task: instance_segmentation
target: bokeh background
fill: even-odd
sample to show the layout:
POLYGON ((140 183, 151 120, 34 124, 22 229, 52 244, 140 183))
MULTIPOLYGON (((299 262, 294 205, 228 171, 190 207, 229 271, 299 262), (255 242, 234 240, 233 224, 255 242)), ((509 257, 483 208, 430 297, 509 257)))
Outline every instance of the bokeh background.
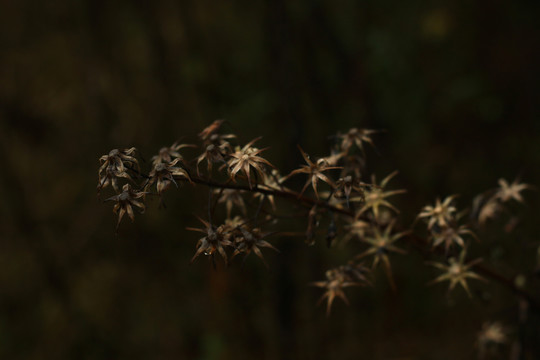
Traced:
MULTIPOLYGON (((397 168, 401 174, 391 183, 394 189, 406 188, 409 193, 396 198, 404 225, 411 223, 419 209, 437 196, 460 193, 459 207, 468 207, 474 195, 496 186, 497 178, 520 178, 540 186, 539 56, 538 1, 422 1, 286 0, 258 1, 166 0, 146 1, 60 0, 43 2, 6 0, 0 4, 0 355, 1 359, 476 359, 476 336, 485 320, 500 320, 510 328, 512 340, 522 345, 521 358, 538 359, 538 319, 531 314, 520 323, 519 301, 495 283, 475 285, 473 300, 460 291, 448 296, 443 285, 426 288, 425 283, 436 275, 412 249, 408 256, 393 256, 398 291, 392 291, 378 271, 376 287, 349 290, 350 307, 337 300, 330 317, 326 319, 324 307, 315 305, 322 291, 307 285, 324 277, 325 269, 342 264, 360 249, 358 244, 345 248, 327 249, 323 240, 310 248, 299 238, 272 238, 281 254, 267 253, 268 270, 256 257, 214 270, 205 257, 188 267, 198 235, 184 229, 198 224, 194 214, 205 214, 206 190, 187 186, 166 195, 167 210, 159 209, 155 200, 144 215, 123 223, 116 237, 112 204, 104 204, 96 198, 98 158, 112 149, 136 146, 147 158, 183 136, 186 142, 197 142, 196 134, 213 120, 224 117, 243 143, 262 134, 267 158, 286 172, 302 163, 295 144, 318 156, 328 154, 329 136, 354 126, 388 130, 375 138, 379 154, 368 149, 368 168, 380 178, 397 168)), ((472 256, 483 256, 486 264, 511 277, 523 274, 526 287, 537 294, 538 193, 530 191, 525 205, 513 209, 521 216, 517 228, 508 235, 500 223, 481 234, 482 242, 473 244, 472 256)), ((508 359, 512 352, 511 342, 495 358, 508 359)), ((197 156, 197 150, 187 150, 188 158, 197 156)), ((281 209, 295 210, 284 202, 281 209)))

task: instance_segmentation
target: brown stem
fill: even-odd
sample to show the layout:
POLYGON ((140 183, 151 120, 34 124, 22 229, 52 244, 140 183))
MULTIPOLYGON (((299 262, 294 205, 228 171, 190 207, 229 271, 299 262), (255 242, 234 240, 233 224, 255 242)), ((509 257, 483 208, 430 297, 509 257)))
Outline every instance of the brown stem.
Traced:
MULTIPOLYGON (((288 199, 296 202, 300 202, 311 206, 316 205, 323 208, 352 217, 354 217, 354 213, 350 210, 338 208, 324 201, 303 196, 299 196, 297 192, 285 190, 269 189, 258 187, 249 188, 249 186, 234 184, 225 184, 198 177, 192 176, 191 179, 194 183, 200 184, 216 188, 220 188, 240 190, 259 193, 288 199)), ((179 178, 176 180, 188 181, 186 178, 179 178)))

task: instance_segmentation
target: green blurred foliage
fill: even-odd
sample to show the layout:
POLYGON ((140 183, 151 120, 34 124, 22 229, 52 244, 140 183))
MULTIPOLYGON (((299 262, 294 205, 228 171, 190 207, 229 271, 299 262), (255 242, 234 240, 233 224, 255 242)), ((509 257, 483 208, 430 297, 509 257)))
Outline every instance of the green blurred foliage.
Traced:
MULTIPOLYGON (((96 200, 98 158, 113 148, 137 146, 147 160, 160 148, 181 138, 194 143, 196 134, 215 118, 226 118, 243 143, 263 134, 261 145, 272 147, 264 154, 286 173, 302 162, 295 145, 300 144, 310 153, 322 156, 328 152, 328 136, 355 126, 388 130, 375 141, 381 155, 369 151, 369 167, 380 177, 396 169, 401 172, 393 187, 409 189, 398 201, 404 223, 411 222, 421 207, 438 196, 461 193, 459 205, 466 208, 474 195, 495 186, 499 176, 511 179, 519 174, 527 183, 540 184, 540 145, 537 1, 359 1, 345 0, 224 2, 207 0, 107 1, 95 0, 35 2, 7 0, 0 5, 0 239, 0 357, 7 359, 350 359, 476 359, 475 336, 483 321, 494 318, 516 323, 518 306, 513 296, 494 284, 476 286, 474 300, 459 292, 448 297, 442 286, 424 287, 434 274, 412 250, 408 256, 393 256, 398 290, 393 293, 380 273, 375 288, 349 290, 351 307, 337 302, 329 319, 316 303, 321 291, 307 286, 308 282, 323 278, 325 269, 343 263, 360 247, 327 250, 323 240, 309 248, 299 239, 275 238, 281 253, 268 255, 269 271, 254 258, 215 272, 205 258, 188 267, 197 236, 184 230, 198 222, 192 214, 204 212, 206 189, 184 187, 166 194, 167 209, 158 209, 157 201, 134 223, 124 222, 116 238, 111 206, 96 200)), ((518 210, 522 220, 514 234, 502 234, 500 223, 483 235, 475 253, 506 274, 530 273, 537 264, 538 228, 535 223, 539 207, 536 193, 518 210)), ((530 356, 538 345, 538 331, 518 331, 530 356)), ((527 277, 530 288, 538 281, 527 277)))

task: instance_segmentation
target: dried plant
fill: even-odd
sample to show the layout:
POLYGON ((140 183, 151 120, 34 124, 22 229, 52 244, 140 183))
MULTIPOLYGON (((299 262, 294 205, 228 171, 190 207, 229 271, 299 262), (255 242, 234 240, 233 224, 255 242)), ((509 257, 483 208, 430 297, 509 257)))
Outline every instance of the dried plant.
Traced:
POLYGON ((239 227, 240 236, 236 236, 234 242, 235 250, 233 254, 233 257, 241 253, 245 253, 246 258, 252 251, 256 255, 262 260, 265 265, 267 265, 261 252, 260 248, 269 248, 275 251, 279 252, 280 251, 264 239, 273 233, 262 233, 261 229, 257 228, 249 230, 244 227, 239 227))
POLYGON ((438 197, 434 206, 429 205, 424 207, 421 212, 418 216, 418 218, 428 218, 428 229, 432 229, 436 225, 440 227, 444 227, 449 225, 451 223, 456 212, 456 208, 452 205, 453 201, 456 197, 456 195, 452 195, 447 197, 442 203, 438 197))
POLYGON ((216 252, 219 253, 227 265, 228 258, 224 247, 232 247, 233 243, 228 238, 225 226, 215 227, 208 222, 200 218, 199 219, 204 226, 204 228, 194 228, 188 227, 187 230, 196 231, 204 234, 205 236, 199 239, 196 246, 197 250, 190 262, 192 263, 196 258, 202 254, 213 257, 216 252))
POLYGON ((366 211, 371 210, 376 220, 379 220, 380 207, 386 207, 398 213, 400 211, 385 199, 396 194, 403 194, 407 190, 403 190, 383 191, 388 182, 399 172, 395 171, 382 180, 379 186, 376 182, 375 174, 372 177, 372 183, 370 188, 365 190, 365 196, 351 199, 351 201, 359 201, 364 202, 364 205, 356 215, 357 218, 363 215, 366 211))
POLYGON ((327 301, 327 316, 329 316, 334 299, 337 297, 341 298, 346 304, 350 304, 344 292, 344 288, 355 286, 364 286, 370 284, 364 275, 369 271, 360 264, 354 265, 349 264, 349 265, 340 267, 326 271, 326 280, 312 283, 313 286, 319 287, 325 289, 325 292, 319 301, 319 303, 326 299, 327 301))
POLYGON ((299 196, 303 196, 302 195, 310 184, 312 185, 315 194, 319 199, 319 195, 317 189, 317 185, 319 180, 324 181, 332 187, 336 187, 335 186, 334 182, 327 176, 322 172, 334 169, 340 169, 342 167, 330 166, 324 158, 319 159, 315 162, 312 161, 307 153, 299 146, 298 147, 307 165, 303 165, 298 169, 292 171, 287 177, 288 178, 297 174, 303 173, 308 175, 308 178, 306 182, 299 195, 299 196))
POLYGON ((371 247, 360 254, 355 258, 360 259, 364 257, 373 255, 374 257, 372 267, 374 270, 381 261, 385 268, 386 273, 391 284, 394 287, 391 264, 388 255, 391 252, 395 252, 403 254, 407 252, 395 246, 394 243, 399 239, 409 233, 409 231, 393 234, 391 232, 395 222, 391 222, 382 232, 378 227, 374 226, 371 228, 372 236, 367 236, 360 239, 371 247))
POLYGON ((335 185, 334 196, 337 198, 345 198, 349 208, 349 200, 352 192, 355 191, 357 195, 356 199, 361 202, 365 202, 365 188, 369 189, 373 187, 368 184, 364 183, 358 179, 350 175, 348 175, 343 178, 341 178, 337 181, 335 185))
POLYGON ((235 206, 240 209, 243 214, 246 215, 246 206, 242 194, 241 190, 229 189, 214 189, 215 194, 219 196, 218 203, 222 203, 225 204, 227 213, 227 218, 231 217, 233 206, 235 206))
POLYGON ((476 264, 482 261, 482 259, 477 259, 465 264, 466 256, 466 249, 463 249, 457 259, 452 257, 448 259, 448 264, 433 262, 429 263, 433 266, 445 272, 430 283, 433 284, 443 281, 449 281, 449 291, 453 290, 457 284, 460 284, 466 291, 469 296, 472 296, 467 283, 467 279, 486 280, 472 271, 471 268, 476 264))
POLYGON ((258 149, 252 146, 252 145, 261 138, 256 138, 241 148, 237 147, 235 152, 230 154, 230 158, 228 162, 228 165, 230 173, 230 177, 234 182, 238 172, 242 171, 247 178, 250 189, 253 185, 251 178, 251 172, 254 171, 256 176, 258 174, 263 181, 265 177, 265 173, 264 164, 272 168, 274 166, 268 161, 260 156, 259 154, 267 149, 258 149))
MULTIPOLYGON (((289 190, 281 184, 284 180, 277 169, 272 169, 269 175, 264 177, 263 183, 259 184, 261 188, 269 190, 289 190)), ((255 193, 254 197, 264 201, 264 199, 268 199, 274 211, 276 210, 275 200, 275 196, 272 194, 255 193)))
POLYGON ((200 176, 199 164, 206 159, 207 165, 207 171, 210 176, 214 163, 219 163, 226 164, 225 158, 230 152, 230 145, 227 143, 220 145, 210 144, 206 146, 205 150, 197 159, 197 174, 200 176))
POLYGON ((495 194, 494 197, 498 199, 503 202, 507 202, 513 200, 523 203, 524 202, 523 198, 521 194, 522 191, 528 189, 534 189, 531 185, 520 183, 516 179, 510 184, 504 179, 499 179, 498 183, 499 183, 500 187, 495 194))
POLYGON ((191 147, 195 147, 195 145, 187 144, 180 144, 176 142, 169 147, 163 147, 159 150, 158 155, 153 156, 151 159, 153 165, 155 166, 161 163, 170 163, 177 158, 181 161, 184 160, 182 156, 179 152, 180 149, 191 147))
POLYGON ((462 247, 465 247, 465 243, 463 239, 463 235, 469 235, 476 238, 476 235, 464 225, 463 225, 459 227, 448 226, 440 228, 438 227, 433 227, 431 233, 432 242, 434 247, 444 244, 445 249, 446 253, 454 243, 462 247))
MULTIPOLYGON (((467 280, 489 279, 507 288, 529 306, 540 308, 540 300, 510 278, 480 263, 480 258, 469 262, 466 257, 466 249, 477 243, 467 242, 469 238, 477 238, 473 230, 484 226, 504 212, 510 212, 509 203, 524 203, 523 191, 533 189, 532 185, 500 179, 498 188, 490 190, 476 197, 468 221, 456 210, 454 195, 422 208, 419 214, 407 214, 426 223, 427 235, 418 235, 399 222, 399 209, 387 200, 393 195, 405 194, 406 190, 387 190, 388 183, 396 176, 397 171, 388 175, 379 184, 372 173, 370 183, 366 183, 366 159, 364 148, 366 143, 374 146, 372 136, 377 131, 354 128, 337 136, 329 154, 314 161, 298 146, 305 164, 282 177, 279 170, 260 154, 267 149, 259 149, 254 146, 259 137, 241 147, 236 144, 237 135, 221 133, 225 120, 217 120, 199 133, 199 145, 188 145, 177 142, 168 147, 163 147, 153 159, 149 174, 141 171, 135 148, 121 150, 115 149, 100 158, 97 192, 108 190, 116 193, 105 201, 115 201, 113 211, 118 216, 116 230, 126 212, 133 222, 134 217, 133 206, 144 212, 146 195, 154 194, 163 197, 165 191, 180 182, 188 182, 197 187, 208 187, 207 221, 199 218, 203 228, 186 228, 204 235, 198 239, 191 263, 203 254, 209 256, 214 264, 217 253, 228 266, 229 260, 254 253, 268 267, 262 252, 266 249, 278 250, 268 238, 305 237, 307 243, 313 245, 324 239, 329 248, 336 238, 341 241, 337 251, 345 251, 346 246, 367 246, 353 260, 372 258, 372 270, 382 263, 390 283, 395 288, 390 253, 407 254, 413 249, 426 258, 427 263, 443 271, 431 284, 449 281, 449 291, 460 285, 472 297, 467 280), (307 180, 299 191, 283 185, 288 179, 299 174, 307 174, 307 180), (287 231, 285 219, 300 219, 306 232, 287 231), (179 151, 189 147, 197 147, 200 153, 193 159, 185 159, 179 151), (202 178, 199 169, 201 162, 207 162, 207 173, 202 178), (328 188, 318 193, 319 180, 328 184, 328 188), (337 180, 332 179, 331 170, 341 170, 337 180), (311 184, 315 196, 304 194, 311 184), (293 206, 281 206, 278 197, 293 206), (226 211, 215 211, 217 206, 223 206, 226 211), (215 218, 224 215, 220 222, 214 224, 215 218), (212 172, 214 165, 218 165, 219 171, 212 172), (396 246, 398 239, 402 245, 396 246)), ((369 285, 368 270, 364 265, 352 261, 327 271, 325 280, 312 283, 325 291, 320 301, 326 300, 326 311, 329 315, 336 296, 348 303, 344 288, 369 285)), ((484 325, 478 341, 482 349, 486 344, 506 342, 507 333, 495 324, 484 325)))
POLYGON ((341 140, 341 149, 345 152, 349 151, 353 145, 356 145, 361 152, 364 153, 364 149, 363 144, 368 142, 371 146, 375 147, 374 143, 370 135, 380 132, 375 130, 352 128, 345 134, 338 136, 341 140))
POLYGON ((191 182, 191 178, 188 172, 184 168, 175 166, 182 159, 177 158, 169 163, 159 163, 155 164, 149 176, 149 177, 146 187, 146 191, 155 183, 156 185, 157 193, 161 195, 163 191, 167 190, 170 186, 172 182, 178 187, 175 177, 180 177, 186 179, 191 182))
POLYGON ((343 246, 352 239, 355 238, 360 240, 364 238, 367 232, 371 229, 371 225, 369 222, 359 219, 352 219, 349 224, 345 226, 346 232, 343 237, 343 246))
POLYGON ((208 145, 213 144, 219 146, 225 145, 229 145, 228 140, 236 138, 236 135, 232 134, 219 134, 221 127, 226 121, 222 119, 215 120, 215 121, 199 133, 199 137, 203 142, 204 145, 208 145))
POLYGON ((130 219, 133 221, 135 220, 133 209, 133 206, 138 207, 141 211, 142 214, 145 210, 144 204, 136 200, 143 197, 147 192, 136 191, 132 189, 130 184, 125 184, 122 189, 122 192, 105 200, 106 201, 115 201, 116 203, 113 208, 114 213, 118 215, 118 219, 116 228, 117 230, 124 215, 127 213, 130 219))
POLYGON ((99 159, 102 164, 98 171, 99 182, 98 183, 98 193, 110 184, 112 185, 115 191, 119 191, 117 178, 125 178, 129 180, 133 179, 126 170, 136 168, 134 169, 139 170, 138 160, 133 156, 137 149, 133 147, 132 148, 123 150, 113 149, 106 155, 104 155, 99 159))

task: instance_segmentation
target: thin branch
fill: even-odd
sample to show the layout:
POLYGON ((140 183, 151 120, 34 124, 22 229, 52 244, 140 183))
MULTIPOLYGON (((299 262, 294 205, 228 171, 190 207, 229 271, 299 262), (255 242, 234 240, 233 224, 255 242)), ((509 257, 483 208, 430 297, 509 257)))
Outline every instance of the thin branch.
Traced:
MULTIPOLYGON (((283 198, 288 199, 294 202, 300 202, 310 206, 316 205, 323 208, 352 217, 355 215, 352 211, 336 207, 324 201, 303 196, 299 196, 297 192, 285 190, 269 189, 259 187, 249 188, 249 186, 234 184, 229 184, 221 183, 198 177, 192 177, 191 180, 195 183, 217 188, 242 190, 254 193, 260 193, 266 195, 271 195, 283 198)), ((185 181, 189 181, 184 178, 178 178, 177 180, 185 181)))

